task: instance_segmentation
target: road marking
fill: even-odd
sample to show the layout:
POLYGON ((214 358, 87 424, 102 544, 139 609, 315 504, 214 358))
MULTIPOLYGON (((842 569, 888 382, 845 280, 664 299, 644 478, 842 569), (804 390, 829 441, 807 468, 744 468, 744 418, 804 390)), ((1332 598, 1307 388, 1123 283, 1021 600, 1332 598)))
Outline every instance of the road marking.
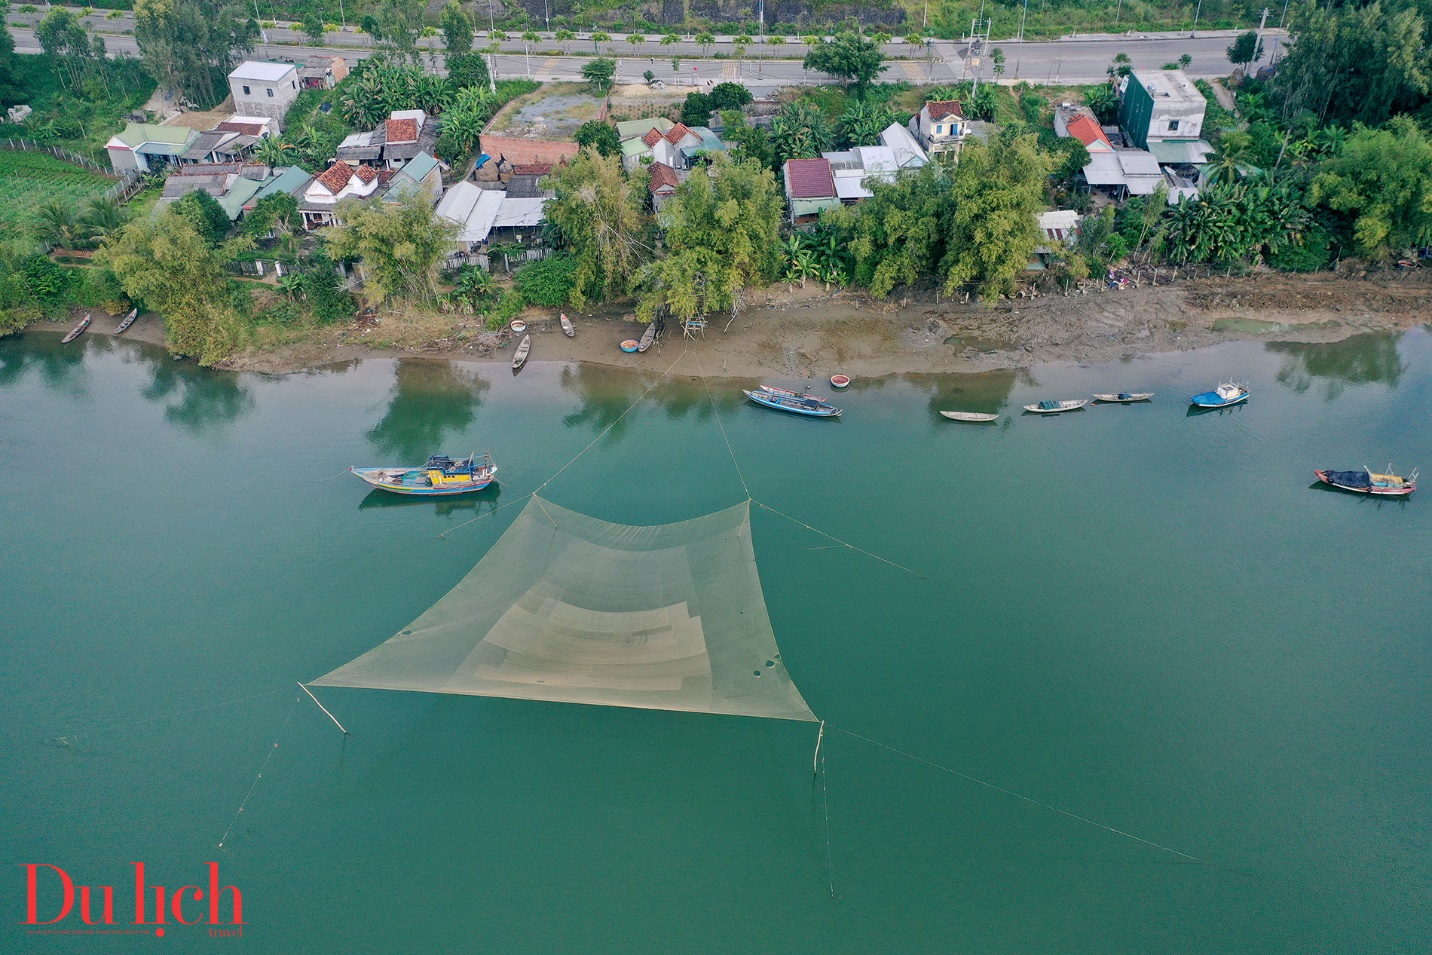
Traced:
POLYGON ((560 58, 556 57, 548 57, 538 66, 538 72, 544 74, 550 75, 555 73, 560 63, 560 58))
POLYGON ((729 80, 733 80, 737 79, 739 75, 738 64, 728 63, 723 64, 723 79, 729 80))
POLYGON ((918 83, 926 83, 929 79, 924 69, 923 65, 916 62, 906 61, 902 61, 901 65, 908 79, 918 83))

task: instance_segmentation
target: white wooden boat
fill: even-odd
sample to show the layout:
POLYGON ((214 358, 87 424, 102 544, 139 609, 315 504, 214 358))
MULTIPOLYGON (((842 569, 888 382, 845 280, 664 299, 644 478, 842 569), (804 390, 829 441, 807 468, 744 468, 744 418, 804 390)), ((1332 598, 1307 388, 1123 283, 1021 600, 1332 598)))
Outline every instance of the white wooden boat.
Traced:
POLYGON ((938 412, 944 417, 951 420, 966 422, 982 423, 991 422, 998 418, 999 414, 972 413, 968 412, 946 411, 942 411, 938 412))
POLYGON ((563 333, 568 337, 575 337, 575 331, 572 323, 565 314, 560 314, 559 319, 563 333))
POLYGON ((648 350, 655 341, 657 336, 657 330, 656 323, 654 320, 645 330, 638 343, 637 351, 643 353, 648 350))
POLYGON ((121 334, 129 328, 133 324, 137 317, 138 309, 134 308, 127 314, 118 326, 115 333, 117 335, 121 334))
POLYGON ((1155 393, 1117 393, 1115 394, 1094 394, 1093 397, 1096 401, 1106 403, 1125 403, 1147 401, 1153 397, 1155 393))
POLYGON ((91 323, 93 317, 87 312, 83 319, 68 332, 62 339, 62 343, 67 344, 79 337, 88 327, 91 323))
POLYGON ((525 334, 519 344, 512 360, 512 368, 516 370, 520 369, 528 358, 531 348, 531 334, 525 334))
POLYGON ((1088 399, 1080 399, 1076 400, 1044 400, 1037 403, 1023 406, 1026 411, 1038 414, 1054 414, 1078 410, 1088 404, 1088 399))

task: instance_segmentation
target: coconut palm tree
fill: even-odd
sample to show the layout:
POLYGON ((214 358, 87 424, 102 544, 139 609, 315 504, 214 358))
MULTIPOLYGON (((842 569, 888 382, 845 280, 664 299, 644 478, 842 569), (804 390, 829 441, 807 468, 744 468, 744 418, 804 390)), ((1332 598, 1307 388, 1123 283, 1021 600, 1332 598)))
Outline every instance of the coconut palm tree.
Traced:
POLYGON ((668 33, 661 38, 660 45, 665 47, 674 45, 681 42, 681 37, 674 33, 668 33))
POLYGON ((702 47, 703 55, 709 55, 710 48, 715 42, 715 36, 709 32, 702 32, 695 35, 694 41, 702 47))
POLYGON ((609 43, 612 37, 604 31, 598 31, 591 34, 591 39, 594 45, 594 52, 600 53, 599 44, 604 43, 609 43))
POLYGON ((557 42, 561 44, 564 55, 570 52, 569 46, 570 42, 576 39, 576 34, 572 31, 567 29, 557 30, 554 37, 557 42))
POLYGON ((530 63, 530 52, 531 46, 541 42, 542 37, 534 31, 528 30, 521 34, 521 39, 524 46, 524 55, 527 75, 530 80, 531 76, 530 63))
POLYGON ((628 42, 632 45, 634 52, 639 51, 642 46, 647 42, 647 38, 643 35, 638 33, 628 34, 628 42))
POLYGON ((122 228, 128 218, 124 208, 117 199, 105 196, 96 196, 89 201, 80 217, 80 223, 85 234, 87 244, 96 245, 115 232, 122 228))
POLYGON ((292 157, 292 145, 276 136, 266 136, 261 138, 255 148, 254 156, 259 162, 271 167, 277 167, 287 165, 292 157))
POLYGON ((39 241, 65 251, 72 250, 84 237, 84 228, 73 207, 56 199, 51 199, 40 204, 35 213, 35 233, 39 241))
POLYGON ((1217 150, 1203 173, 1204 180, 1210 184, 1235 182, 1242 174, 1241 167, 1247 167, 1253 151, 1253 141, 1251 135, 1243 131, 1226 131, 1221 138, 1217 150))

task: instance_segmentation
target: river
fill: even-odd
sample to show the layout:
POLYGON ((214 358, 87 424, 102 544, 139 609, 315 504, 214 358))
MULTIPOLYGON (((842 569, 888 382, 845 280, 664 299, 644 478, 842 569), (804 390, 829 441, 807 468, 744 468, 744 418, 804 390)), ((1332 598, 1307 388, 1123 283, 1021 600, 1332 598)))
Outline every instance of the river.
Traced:
MULTIPOLYGON (((85 939, 26 933, 25 863, 58 865, 80 885, 116 885, 117 920, 130 930, 132 861, 144 861, 149 885, 203 884, 206 861, 243 892, 243 939, 213 939, 205 926, 168 925, 165 950, 277 952, 864 952, 1059 953, 1408 952, 1432 949, 1432 488, 1401 502, 1368 499, 1315 486, 1312 469, 1432 465, 1432 334, 1423 329, 1318 345, 1243 343, 1097 366, 1054 365, 979 376, 904 376, 855 383, 839 421, 798 420, 745 403, 735 386, 536 361, 515 377, 504 365, 372 360, 282 377, 205 372, 147 345, 87 335, 71 347, 44 333, 0 340, 0 799, 5 951, 87 951, 85 939), (533 487, 547 499, 609 521, 644 525, 691 518, 751 498, 828 535, 755 507, 752 532, 767 604, 787 668, 827 729, 813 778, 814 724, 408 693, 316 688, 348 737, 295 689, 390 637, 448 591, 502 534, 533 487), (504 483, 465 501, 411 502, 368 492, 345 468, 490 449, 504 483), (1122 390, 1158 392, 1153 403, 1041 418, 1019 413, 1020 403, 1122 390), (1190 415, 1185 398, 1229 375, 1249 381, 1253 398, 1241 408, 1190 415), (990 427, 946 422, 938 409, 1002 411, 990 427)), ((41 920, 61 905, 54 880, 42 883, 41 920)), ((103 939, 115 951, 153 943, 103 939)))

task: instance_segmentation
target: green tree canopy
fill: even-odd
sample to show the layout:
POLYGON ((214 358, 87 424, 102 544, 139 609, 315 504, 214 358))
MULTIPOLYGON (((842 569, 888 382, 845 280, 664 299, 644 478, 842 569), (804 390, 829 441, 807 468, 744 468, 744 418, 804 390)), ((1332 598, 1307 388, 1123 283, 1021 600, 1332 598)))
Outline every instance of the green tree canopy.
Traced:
POLYGON ((802 99, 787 104, 773 120, 771 127, 771 136, 777 165, 794 158, 818 158, 821 152, 830 148, 834 138, 827 120, 818 107, 809 100, 802 99))
POLYGON ((134 36, 146 68, 158 83, 202 104, 216 103, 226 92, 225 76, 242 56, 251 51, 259 33, 258 23, 247 15, 244 7, 219 0, 136 0, 134 36))
POLYGON ((1337 156, 1325 162, 1313 182, 1310 195, 1313 202, 1355 217, 1353 230, 1359 254, 1372 258, 1415 246, 1432 245, 1432 140, 1412 119, 1397 116, 1381 129, 1357 129, 1337 156))
POLYGON ((593 120, 585 123, 577 129, 573 139, 581 146, 593 146, 602 156, 615 156, 621 154, 621 143, 615 128, 602 121, 593 120))
POLYGON ((1013 137, 1001 136, 990 142, 967 143, 950 178, 949 211, 944 227, 946 251, 938 269, 948 295, 965 285, 974 285, 986 301, 1012 292, 1040 238, 1035 217, 1043 210, 1045 188, 1052 160, 1040 152, 1033 134, 1013 137))
POLYGON ((97 263, 112 269, 127 296, 164 316, 168 347, 175 356, 196 356, 201 364, 212 365, 230 356, 241 341, 241 321, 230 303, 229 284, 222 265, 237 249, 232 247, 211 248, 189 218, 170 207, 156 215, 138 217, 108 239, 96 257, 97 263))
POLYGON ((733 109, 739 109, 753 100, 753 95, 748 88, 739 83, 727 81, 715 85, 710 91, 711 109, 717 111, 733 109))
POLYGON ((876 77, 887 68, 883 63, 883 54, 879 45, 872 40, 854 32, 844 32, 836 35, 832 41, 811 47, 804 60, 804 68, 819 71, 851 83, 857 96, 863 98, 866 90, 876 77))
POLYGON ((637 316, 649 322, 663 306, 677 319, 688 319, 714 312, 738 310, 743 289, 768 282, 777 276, 780 265, 780 231, 783 214, 782 196, 771 171, 755 163, 717 156, 712 165, 689 176, 662 210, 659 221, 669 253, 643 269, 638 280, 641 288, 637 316))
POLYGON ((1248 31, 1237 36, 1233 44, 1228 47, 1226 53, 1229 62, 1237 66, 1245 67, 1261 58, 1263 51, 1263 46, 1256 31, 1248 31))
POLYGON ((582 76, 589 84, 594 92, 604 92, 610 88, 616 72, 617 66, 615 59, 600 57, 589 61, 582 68, 582 76))
POLYGON ((916 170, 902 173, 892 182, 872 183, 873 196, 856 208, 834 210, 821 218, 842 234, 855 262, 854 282, 868 287, 873 295, 884 298, 897 286, 910 284, 934 272, 943 253, 945 241, 943 222, 948 216, 949 171, 941 164, 930 164, 916 170))
POLYGON ((225 239, 229 231, 231 223, 228 215, 215 198, 202 190, 195 190, 188 193, 173 203, 172 209, 191 223, 198 234, 212 247, 218 247, 225 239))
POLYGON ((441 9, 440 24, 445 40, 446 51, 450 56, 470 53, 473 44, 474 28, 472 20, 457 0, 451 0, 441 9))
POLYGON ((706 125, 714 108, 712 97, 708 94, 697 92, 692 92, 687 95, 683 103, 681 115, 682 122, 689 126, 695 126, 706 125))
POLYGON ((24 97, 24 92, 18 81, 18 65, 14 51, 14 42, 4 18, 5 4, 0 1, 0 110, 21 102, 24 97))
POLYGON ((417 301, 430 300, 436 292, 439 265, 452 246, 458 226, 438 217, 426 193, 416 191, 405 196, 397 203, 366 203, 352 199, 339 202, 336 213, 342 224, 325 230, 323 239, 331 255, 338 259, 360 259, 365 283, 359 295, 370 305, 379 305, 395 296, 417 301))
POLYGON ((587 146, 568 165, 557 170, 549 179, 556 196, 546 206, 546 217, 577 262, 570 302, 577 308, 628 294, 635 274, 652 256, 652 221, 646 210, 646 191, 627 180, 618 157, 603 156, 595 149, 587 146))
POLYGON ((1343 124, 1359 121, 1375 126, 1395 112, 1412 109, 1426 99, 1432 79, 1432 65, 1427 52, 1427 23, 1415 7, 1374 1, 1365 7, 1308 5, 1300 14, 1301 26, 1272 83, 1282 103, 1284 115, 1291 117, 1306 108, 1322 121, 1343 124))
POLYGON ((470 87, 487 87, 489 83, 489 72, 485 57, 478 53, 465 53, 447 56, 448 82, 456 89, 462 89, 470 87))

